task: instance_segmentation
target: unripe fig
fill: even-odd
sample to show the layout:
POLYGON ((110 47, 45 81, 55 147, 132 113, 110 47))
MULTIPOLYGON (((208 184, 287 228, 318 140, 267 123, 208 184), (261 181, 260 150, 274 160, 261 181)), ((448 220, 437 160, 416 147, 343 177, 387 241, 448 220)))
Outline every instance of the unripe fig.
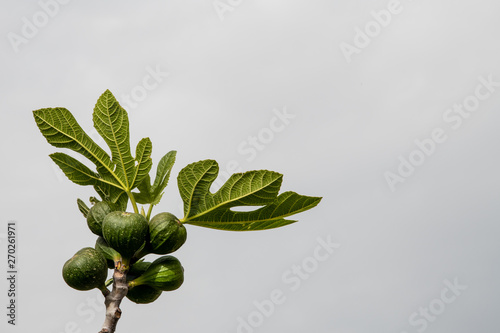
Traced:
MULTIPOLYGON (((154 301, 161 295, 162 291, 146 285, 139 285, 131 288, 129 285, 129 289, 126 296, 128 298, 133 302, 139 304, 145 304, 150 303, 154 301)), ((139 261, 131 266, 129 271, 127 275, 127 281, 133 280, 143 274, 151 264, 150 262, 139 261)))
POLYGON ((156 300, 162 293, 162 291, 154 288, 147 285, 140 285, 132 288, 128 290, 126 297, 133 302, 139 304, 147 304, 152 302, 156 300))
POLYGON ((147 285, 156 289, 164 291, 171 291, 180 287, 184 280, 184 270, 178 259, 172 256, 162 256, 154 261, 147 269, 144 273, 134 280, 129 283, 129 287, 135 287, 141 285, 147 285))
POLYGON ((167 212, 158 214, 151 219, 149 225, 149 232, 150 240, 149 244, 150 248, 148 249, 151 253, 160 254, 168 254, 173 252, 180 248, 185 243, 187 236, 186 228, 184 226, 173 214, 167 212))
POLYGON ((145 242, 148 231, 148 223, 145 217, 139 214, 115 211, 110 213, 104 218, 102 232, 103 230, 103 236, 109 246, 110 246, 122 255, 122 258, 130 259, 136 251, 140 249, 145 242))
POLYGON ((121 255, 115 250, 108 245, 106 241, 103 237, 99 237, 96 241, 95 248, 97 251, 101 253, 106 260, 107 262, 108 268, 112 269, 115 268, 115 263, 120 260, 121 260, 121 255))
POLYGON ((142 260, 135 262, 137 263, 132 264, 127 274, 127 280, 133 280, 141 275, 148 269, 151 264, 151 262, 145 262, 145 261, 141 259, 142 260))
POLYGON ((87 215, 87 223, 90 230, 95 234, 102 237, 102 224, 104 219, 106 215, 113 211, 118 210, 117 205, 110 202, 102 201, 97 203, 91 207, 87 215))
POLYGON ((103 287, 107 277, 107 266, 105 258, 96 250, 93 248, 87 247, 80 250, 64 264, 62 274, 65 281, 69 286, 77 290, 89 290, 103 287))

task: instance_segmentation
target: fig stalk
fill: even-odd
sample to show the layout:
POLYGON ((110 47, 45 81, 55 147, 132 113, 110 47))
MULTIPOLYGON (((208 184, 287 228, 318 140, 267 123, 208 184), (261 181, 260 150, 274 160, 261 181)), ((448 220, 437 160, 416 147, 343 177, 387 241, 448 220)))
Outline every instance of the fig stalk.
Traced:
POLYGON ((113 287, 111 292, 105 297, 106 315, 104 323, 100 332, 98 333, 114 333, 116 329, 117 323, 121 316, 122 311, 119 307, 123 299, 127 294, 128 290, 127 273, 129 266, 128 264, 122 265, 122 263, 118 262, 115 268, 113 276, 113 287))

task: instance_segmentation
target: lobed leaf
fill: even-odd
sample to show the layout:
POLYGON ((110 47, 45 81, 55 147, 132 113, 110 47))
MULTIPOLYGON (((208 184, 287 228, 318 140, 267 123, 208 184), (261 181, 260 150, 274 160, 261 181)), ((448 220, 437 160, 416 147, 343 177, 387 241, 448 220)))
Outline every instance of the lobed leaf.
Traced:
POLYGON ((122 180, 114 174, 114 165, 108 154, 91 139, 83 130, 69 111, 64 108, 48 108, 37 110, 33 112, 36 123, 42 134, 47 140, 49 144, 59 148, 68 148, 83 155, 96 165, 97 171, 101 176, 109 176, 107 180, 114 186, 124 188, 122 180))
POLYGON ((136 177, 136 170, 135 161, 131 154, 129 138, 129 125, 128 116, 126 112, 119 104, 110 91, 106 90, 99 98, 94 109, 93 116, 94 127, 110 148, 112 161, 116 166, 114 172, 123 184, 124 189, 129 190, 133 187, 133 184, 136 177))
POLYGON ((276 172, 265 170, 252 171, 233 174, 215 194, 209 191, 210 187, 218 175, 219 168, 217 162, 210 160, 205 160, 188 165, 179 173, 178 180, 179 189, 184 205, 184 217, 181 222, 210 228, 237 231, 260 230, 275 228, 295 222, 294 220, 286 220, 287 217, 304 211, 316 206, 322 198, 303 196, 293 192, 286 192, 278 196, 282 181, 282 175, 276 172), (264 206, 261 208, 247 212, 234 211, 230 209, 238 206, 264 206))
POLYGON ((103 200, 108 200, 118 204, 126 210, 128 193, 142 182, 148 175, 152 165, 151 155, 152 145, 149 138, 142 139, 137 146, 135 159, 131 156, 129 137, 129 123, 127 113, 118 103, 110 91, 106 90, 99 98, 94 109, 93 117, 94 125, 97 131, 104 139, 111 151, 111 157, 85 133, 71 113, 66 108, 49 108, 37 110, 33 112, 35 120, 42 134, 52 146, 63 148, 67 148, 80 153, 96 165, 97 173, 91 170, 81 162, 63 153, 56 153, 49 156, 63 171, 68 178, 79 185, 92 185, 103 200))
POLYGON ((188 223, 211 228, 235 231, 258 230, 262 230, 276 228, 296 222, 296 220, 286 220, 285 217, 296 214, 315 207, 322 199, 318 197, 303 196, 291 191, 283 193, 272 203, 256 210, 248 212, 236 212, 231 210, 219 211, 214 211, 208 214, 190 220, 188 223))

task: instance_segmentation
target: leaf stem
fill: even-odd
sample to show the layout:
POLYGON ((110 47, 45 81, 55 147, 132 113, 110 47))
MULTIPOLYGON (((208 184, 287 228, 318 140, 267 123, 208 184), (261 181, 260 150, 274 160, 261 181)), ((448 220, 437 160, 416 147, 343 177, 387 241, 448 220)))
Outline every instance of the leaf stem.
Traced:
POLYGON ((146 218, 148 222, 149 220, 150 222, 150 219, 152 211, 154 205, 152 204, 150 204, 146 218))
POLYGON ((127 194, 131 202, 135 213, 138 214, 139 214, 139 210, 133 194, 131 191, 127 191, 127 194))

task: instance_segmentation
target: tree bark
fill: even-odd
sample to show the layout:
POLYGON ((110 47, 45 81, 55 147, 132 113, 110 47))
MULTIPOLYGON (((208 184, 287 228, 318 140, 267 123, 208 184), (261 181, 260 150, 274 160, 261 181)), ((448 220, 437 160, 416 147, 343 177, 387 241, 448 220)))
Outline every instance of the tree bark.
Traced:
POLYGON ((128 269, 128 265, 124 265, 120 262, 116 265, 113 276, 113 287, 111 292, 105 296, 106 315, 104 323, 100 332, 99 333, 115 333, 117 323, 121 316, 121 310, 119 307, 123 298, 125 297, 128 291, 128 285, 126 279, 128 269))

